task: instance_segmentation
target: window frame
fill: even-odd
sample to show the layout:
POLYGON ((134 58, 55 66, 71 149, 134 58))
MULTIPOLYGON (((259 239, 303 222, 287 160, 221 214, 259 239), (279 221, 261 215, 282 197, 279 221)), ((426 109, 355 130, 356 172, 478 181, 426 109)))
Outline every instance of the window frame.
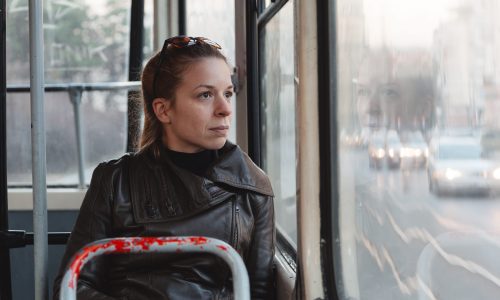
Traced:
POLYGON ((336 275, 342 271, 340 252, 340 244, 334 241, 340 240, 339 191, 338 177, 339 173, 338 148, 337 105, 338 107, 336 68, 337 47, 336 34, 336 12, 335 1, 329 0, 327 1, 317 1, 317 23, 318 45, 318 99, 320 164, 320 236, 322 241, 321 246, 321 264, 325 296, 329 299, 346 299, 342 288, 337 288, 338 279, 336 275))
MULTIPOLYGON (((263 0, 261 0, 252 7, 253 1, 247 1, 247 46, 251 44, 251 48, 247 50, 248 98, 248 134, 249 154, 256 164, 262 167, 262 152, 263 154, 262 141, 262 102, 260 82, 260 71, 262 68, 261 54, 264 46, 260 44, 262 34, 266 26, 281 10, 289 0, 277 0, 272 2, 268 7, 264 9, 263 0), (253 12, 249 10, 253 8, 253 12)), ((287 263, 296 273, 298 268, 297 249, 289 242, 287 237, 277 229, 277 247, 280 251, 284 251, 290 259, 285 260, 287 263)))

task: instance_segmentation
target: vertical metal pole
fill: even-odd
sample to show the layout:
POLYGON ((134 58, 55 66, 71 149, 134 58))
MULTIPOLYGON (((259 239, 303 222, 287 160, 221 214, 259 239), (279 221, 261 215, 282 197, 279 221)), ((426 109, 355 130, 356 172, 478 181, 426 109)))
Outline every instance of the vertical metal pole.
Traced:
POLYGON ((187 33, 187 21, 186 0, 178 0, 178 27, 179 35, 186 35, 187 33))
POLYGON ((78 169, 79 181, 78 186, 81 190, 85 188, 84 165, 84 152, 83 139, 81 115, 81 104, 82 90, 75 88, 69 88, 69 94, 70 100, 73 106, 74 114, 75 126, 77 147, 78 163, 78 169))
POLYGON ((44 63, 43 40, 43 8, 42 1, 36 0, 29 0, 29 27, 30 49, 30 70, 32 137, 32 154, 33 200, 34 249, 34 271, 35 293, 35 300, 44 300, 48 298, 48 280, 47 276, 48 264, 47 212, 46 169, 46 155, 44 105, 44 63))
MULTIPOLYGON (((0 51, 0 133, 0 232, 6 232, 8 229, 8 210, 7 187, 7 182, 6 129, 6 10, 6 0, 0 0, 0 34, 1 38, 0 51)), ((9 247, 0 247, 0 300, 10 300, 12 297, 11 285, 10 262, 9 247)))
MULTIPOLYGON (((325 160, 320 161, 319 156, 326 147, 321 141, 320 134, 322 134, 320 121, 324 120, 335 123, 336 119, 335 115, 326 114, 322 109, 329 106, 321 106, 325 102, 330 103, 329 99, 325 99, 318 96, 319 91, 318 78, 318 73, 322 72, 320 61, 318 57, 318 40, 323 36, 318 36, 317 13, 316 1, 298 0, 295 9, 298 25, 295 33, 297 65, 297 74, 300 83, 297 88, 297 131, 299 135, 300 147, 298 158, 298 188, 297 219, 301 221, 298 230, 298 249, 301 272, 301 283, 302 299, 330 298, 324 292, 322 272, 316 272, 322 265, 324 257, 320 255, 323 242, 320 238, 320 231, 324 221, 317 216, 324 216, 320 205, 321 188, 320 183, 324 183, 323 173, 317 172, 323 170, 323 164, 330 160, 330 156, 322 156, 325 160)), ((328 83, 325 89, 330 90, 328 83)), ((329 143, 331 138, 327 137, 329 143)))

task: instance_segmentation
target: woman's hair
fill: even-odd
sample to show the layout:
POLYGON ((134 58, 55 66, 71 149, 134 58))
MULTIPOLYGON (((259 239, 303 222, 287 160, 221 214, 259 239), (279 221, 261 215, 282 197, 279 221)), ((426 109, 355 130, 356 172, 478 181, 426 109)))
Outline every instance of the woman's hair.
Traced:
POLYGON ((139 146, 139 153, 151 148, 157 158, 160 152, 157 141, 162 138, 162 125, 155 115, 153 108, 152 103, 155 98, 165 98, 171 100, 175 100, 175 92, 182 80, 185 72, 191 65, 203 58, 208 58, 212 57, 222 59, 227 63, 226 57, 216 48, 207 43, 198 42, 193 45, 179 48, 169 44, 163 52, 163 58, 160 58, 162 51, 158 52, 152 57, 148 61, 141 75, 142 91, 142 97, 144 113, 144 123, 139 146), (161 60, 161 65, 158 70, 158 65, 161 60))

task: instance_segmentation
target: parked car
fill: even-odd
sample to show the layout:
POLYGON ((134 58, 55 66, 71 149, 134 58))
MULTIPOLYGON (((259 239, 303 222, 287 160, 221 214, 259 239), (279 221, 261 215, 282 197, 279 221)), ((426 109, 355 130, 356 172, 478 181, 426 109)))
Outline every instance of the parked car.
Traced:
POLYGON ((402 143, 403 145, 401 149, 401 163, 403 167, 408 169, 413 168, 420 168, 425 166, 426 164, 429 153, 429 149, 427 143, 424 138, 420 131, 413 131, 409 132, 402 133, 402 143))
POLYGON ((487 194, 498 191, 500 184, 500 164, 493 160, 483 157, 481 145, 479 139, 474 137, 442 137, 437 141, 432 143, 429 159, 428 168, 429 190, 436 195, 442 195, 443 193, 466 194, 476 193, 487 194))

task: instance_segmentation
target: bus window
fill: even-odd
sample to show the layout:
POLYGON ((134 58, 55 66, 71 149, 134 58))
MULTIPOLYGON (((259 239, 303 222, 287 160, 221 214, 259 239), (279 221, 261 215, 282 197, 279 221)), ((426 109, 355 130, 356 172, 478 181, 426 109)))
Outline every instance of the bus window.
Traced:
POLYGON ((292 246, 296 247, 297 239, 296 206, 296 121, 295 113, 296 109, 295 77, 294 24, 293 14, 294 8, 293 1, 289 1, 265 26, 260 33, 259 45, 260 49, 260 72, 262 128, 262 164, 271 179, 275 196, 276 221, 278 229, 287 237, 292 246))
POLYGON ((500 290, 500 265, 497 261, 500 205, 500 163, 494 154, 500 151, 482 135, 499 130, 500 63, 498 23, 500 6, 496 0, 476 1, 342 0, 336 2, 336 64, 339 150, 339 193, 341 281, 345 296, 357 299, 496 299, 500 290), (381 137, 379 146, 372 143, 375 136, 381 137))
POLYGON ((143 22, 144 24, 143 57, 143 67, 147 63, 148 59, 158 50, 154 46, 153 42, 154 38, 153 34, 154 18, 154 1, 144 1, 144 18, 143 22))
MULTIPOLYGON (((126 81, 128 69, 128 54, 130 1, 115 1, 99 2, 83 0, 69 2, 53 1, 44 1, 45 80, 47 84, 94 83, 126 81)), ((97 162, 115 157, 125 151, 126 135, 127 94, 126 90, 115 91, 83 92, 80 107, 83 131, 84 166, 85 182, 89 182, 91 173, 97 162)), ((45 92, 45 113, 47 153, 47 184, 57 186, 74 185, 78 184, 77 149, 74 108, 67 91, 61 92, 45 92)), ((29 92, 20 93, 7 93, 7 162, 9 186, 31 186, 31 169, 30 110, 29 92)), ((9 0, 8 4, 6 33, 8 42, 6 51, 7 61, 7 86, 29 86, 28 1, 17 1, 9 0)))

